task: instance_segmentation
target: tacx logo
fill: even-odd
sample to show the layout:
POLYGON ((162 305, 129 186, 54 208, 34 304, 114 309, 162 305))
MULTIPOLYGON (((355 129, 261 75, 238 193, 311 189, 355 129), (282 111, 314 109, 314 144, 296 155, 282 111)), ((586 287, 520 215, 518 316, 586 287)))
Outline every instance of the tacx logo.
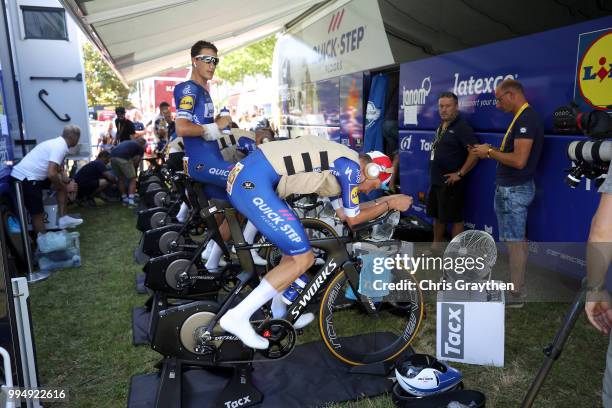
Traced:
POLYGON ((464 316, 465 310, 463 304, 442 303, 442 331, 441 335, 443 343, 441 353, 441 357, 448 357, 462 359, 464 356, 464 316))
POLYGON ((335 31, 339 28, 345 11, 344 8, 342 10, 338 12, 333 14, 328 29, 328 33, 335 31))
POLYGON ((230 408, 235 408, 249 404, 251 403, 251 396, 248 395, 243 397, 236 400, 231 401, 227 401, 224 403, 225 407, 230 408))
POLYGON ((587 103, 594 108, 603 109, 612 104, 612 31, 608 31, 606 34, 600 36, 591 43, 586 49, 580 61, 578 73, 578 87, 582 96, 587 103))

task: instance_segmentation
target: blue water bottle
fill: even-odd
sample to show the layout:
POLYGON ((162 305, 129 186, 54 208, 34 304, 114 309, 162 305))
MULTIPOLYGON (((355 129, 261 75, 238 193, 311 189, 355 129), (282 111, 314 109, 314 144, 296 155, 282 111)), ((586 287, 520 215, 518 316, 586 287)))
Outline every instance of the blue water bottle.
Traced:
MULTIPOLYGON (((220 111, 220 116, 223 117, 230 116, 230 113, 227 107, 223 107, 220 111)), ((229 124, 228 126, 222 129, 222 133, 225 134, 231 134, 231 127, 229 124)))
POLYGON ((303 290, 309 280, 307 275, 303 274, 294 281, 283 293, 282 300, 288 305, 292 304, 298 296, 303 290))

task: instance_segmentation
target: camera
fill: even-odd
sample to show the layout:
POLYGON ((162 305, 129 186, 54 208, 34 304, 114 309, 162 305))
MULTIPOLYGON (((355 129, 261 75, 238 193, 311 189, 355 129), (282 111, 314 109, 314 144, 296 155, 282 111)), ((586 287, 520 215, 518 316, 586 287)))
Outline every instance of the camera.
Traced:
POLYGON ((572 188, 576 188, 580 183, 583 177, 594 180, 598 187, 603 183, 612 159, 612 140, 604 140, 612 137, 612 118, 606 111, 598 110, 587 112, 578 112, 576 103, 572 103, 569 107, 563 107, 556 110, 554 120, 555 128, 561 133, 580 130, 590 139, 583 141, 573 141, 569 144, 567 153, 572 165, 564 181, 572 188))

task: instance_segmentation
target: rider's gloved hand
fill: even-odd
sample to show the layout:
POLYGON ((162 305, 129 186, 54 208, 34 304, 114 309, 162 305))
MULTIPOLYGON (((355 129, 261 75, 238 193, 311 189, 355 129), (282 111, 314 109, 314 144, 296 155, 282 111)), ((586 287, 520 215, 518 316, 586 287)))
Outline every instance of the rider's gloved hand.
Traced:
POLYGON ((253 139, 246 137, 240 137, 238 140, 237 146, 236 148, 247 155, 255 151, 257 147, 256 148, 256 143, 253 139))

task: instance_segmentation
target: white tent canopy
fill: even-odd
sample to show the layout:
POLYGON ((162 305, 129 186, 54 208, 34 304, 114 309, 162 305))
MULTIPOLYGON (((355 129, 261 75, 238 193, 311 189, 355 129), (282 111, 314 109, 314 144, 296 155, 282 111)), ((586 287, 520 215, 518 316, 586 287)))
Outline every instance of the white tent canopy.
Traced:
POLYGON ((132 82, 155 74, 168 68, 187 65, 189 61, 189 49, 198 39, 214 42, 222 54, 268 36, 280 30, 291 21, 327 2, 318 0, 260 0, 240 1, 180 0, 60 0, 66 9, 72 14, 88 36, 103 53, 126 82, 132 82))
MULTIPOLYGON (((331 13, 350 0, 229 0, 221 1, 199 0, 59 0, 73 16, 126 82, 132 82, 170 68, 189 64, 189 47, 200 39, 214 42, 222 54, 251 43, 293 25, 315 20, 331 13)), ((462 0, 370 0, 378 3, 385 29, 396 62, 403 62, 529 34, 608 15, 612 12, 610 1, 593 0, 462 0)))

